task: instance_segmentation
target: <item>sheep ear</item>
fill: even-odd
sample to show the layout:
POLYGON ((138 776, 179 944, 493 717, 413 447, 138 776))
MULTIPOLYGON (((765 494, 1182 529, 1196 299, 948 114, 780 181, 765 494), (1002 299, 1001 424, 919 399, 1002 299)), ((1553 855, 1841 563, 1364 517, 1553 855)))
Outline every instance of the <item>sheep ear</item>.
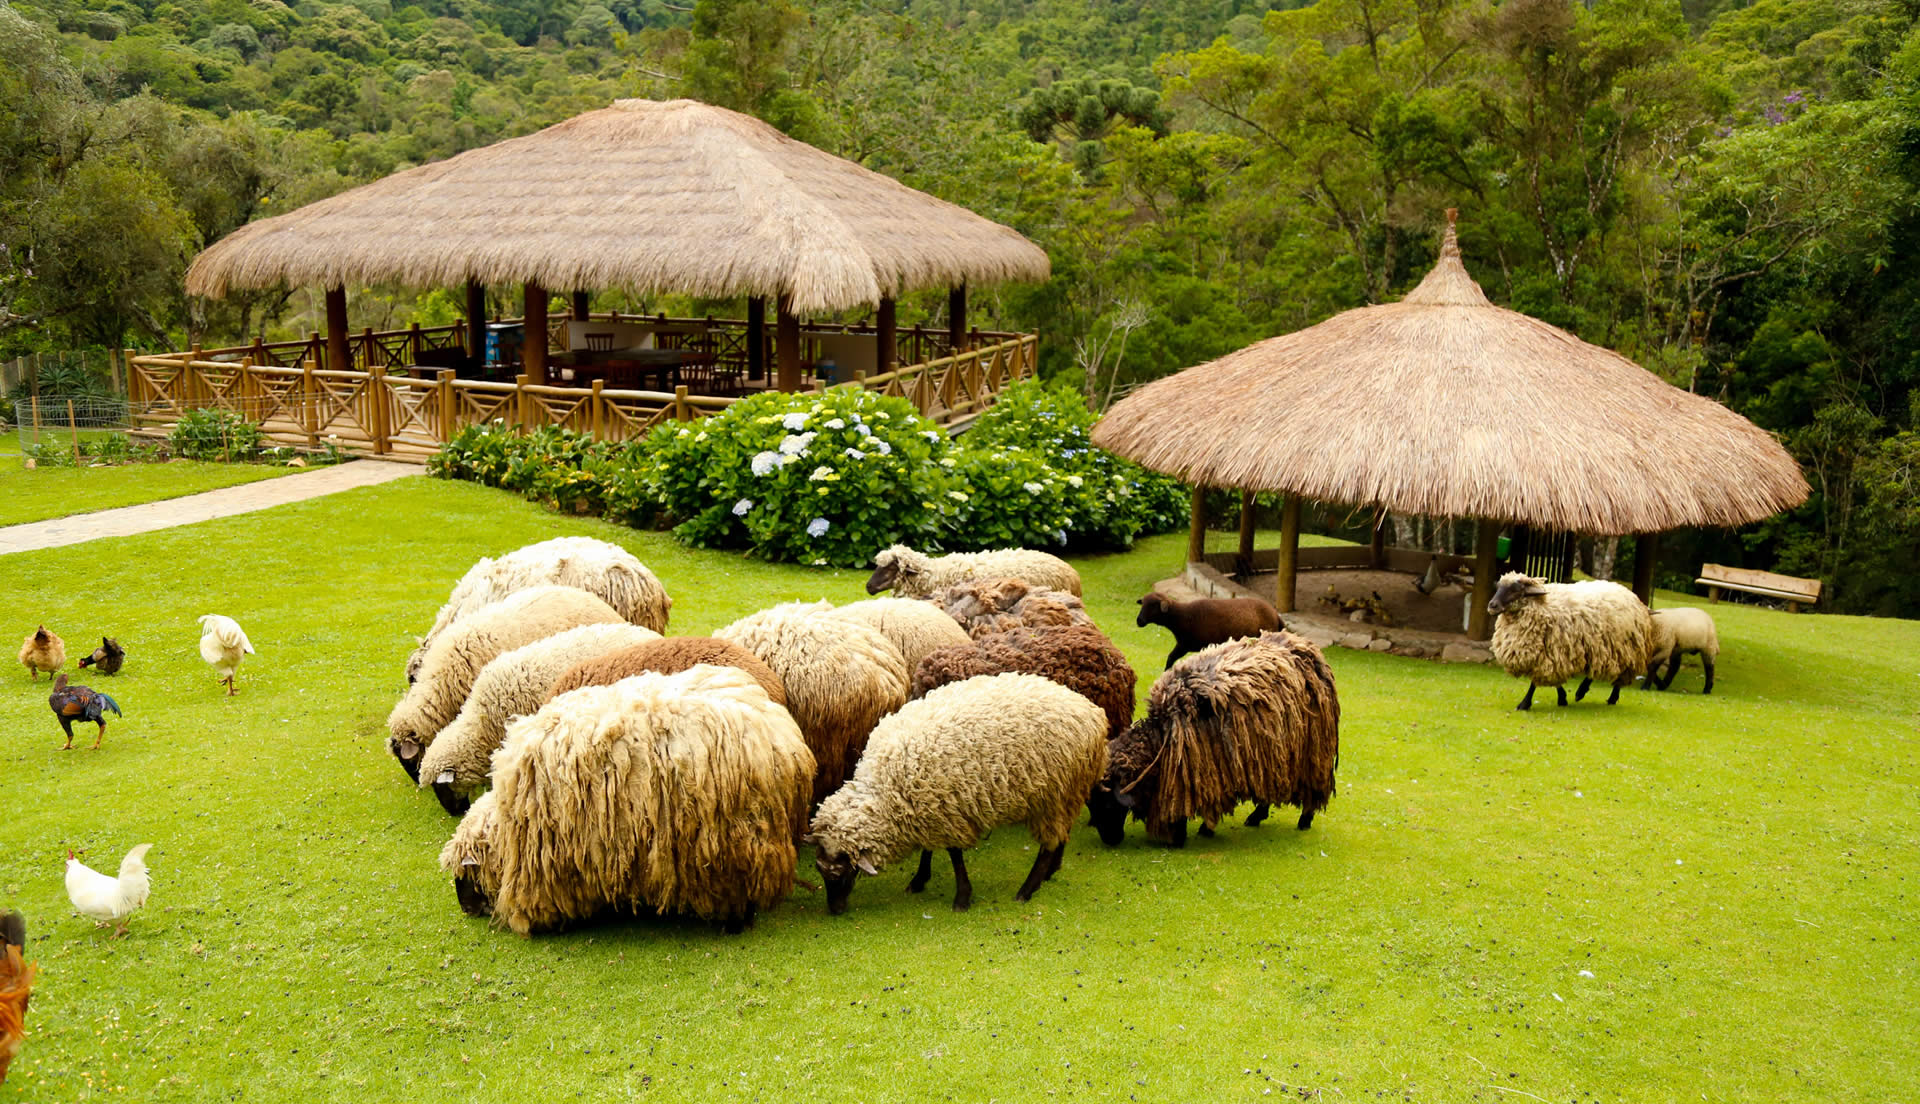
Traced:
POLYGON ((1537 582, 1529 582, 1523 593, 1530 596, 1545 596, 1548 592, 1547 588, 1544 584, 1537 582))
POLYGON ((817 846, 819 841, 817 835, 811 833, 807 833, 801 837, 799 842, 803 845, 808 846, 817 846))
POLYGON ((862 872, 870 876, 877 876, 879 872, 872 862, 863 856, 855 858, 854 862, 857 869, 862 872))

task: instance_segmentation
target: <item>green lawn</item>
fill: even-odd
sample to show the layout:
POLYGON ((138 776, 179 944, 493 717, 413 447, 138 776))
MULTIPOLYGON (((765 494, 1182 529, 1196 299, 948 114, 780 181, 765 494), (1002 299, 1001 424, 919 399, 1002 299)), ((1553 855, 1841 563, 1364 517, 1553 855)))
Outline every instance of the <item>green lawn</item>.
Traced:
POLYGON ((0 434, 0 527, 161 500, 272 478, 300 470, 272 464, 230 464, 179 460, 163 463, 118 465, 110 468, 42 467, 27 470, 21 458, 16 434, 0 434))
MULTIPOLYGON (((927 896, 903 893, 911 864, 862 881, 842 918, 804 889, 739 938, 690 922, 627 923, 526 940, 463 917, 434 858, 454 824, 386 756, 381 735, 413 638, 472 559, 560 533, 600 535, 631 547, 669 585, 676 632, 703 632, 782 599, 861 598, 864 572, 773 567, 678 547, 668 537, 555 516, 494 490, 408 480, 169 532, 5 558, 0 597, 18 633, 43 620, 76 643, 115 633, 130 652, 121 677, 89 677, 123 705, 100 753, 64 752, 41 684, 7 674, 0 702, 0 900, 29 914, 41 973, 24 1050, 0 1099, 183 1101, 877 1100, 1090 1098, 1177 1101, 1274 1097, 1453 1101, 1910 1100, 1920 1095, 1908 1041, 1919 1036, 1915 670, 1920 624, 1721 608, 1719 683, 1704 699, 1691 664, 1669 694, 1626 692, 1621 705, 1511 711, 1524 687, 1495 670, 1333 650, 1345 718, 1339 794, 1306 834, 1286 815, 1172 852, 1131 837, 1118 851, 1076 831, 1060 874, 1026 906, 1010 900, 1032 857, 1023 832, 1000 830, 970 860, 976 906, 956 916, 944 862, 927 896), (153 899, 120 942, 70 913, 60 879, 68 846, 110 871, 128 846, 152 840, 153 899), (197 614, 233 614, 257 644, 229 701, 196 655, 197 614)), ((1165 630, 1134 627, 1135 597, 1175 570, 1186 536, 1172 533, 1120 555, 1080 560, 1090 609, 1150 680, 1167 648, 1165 630)))

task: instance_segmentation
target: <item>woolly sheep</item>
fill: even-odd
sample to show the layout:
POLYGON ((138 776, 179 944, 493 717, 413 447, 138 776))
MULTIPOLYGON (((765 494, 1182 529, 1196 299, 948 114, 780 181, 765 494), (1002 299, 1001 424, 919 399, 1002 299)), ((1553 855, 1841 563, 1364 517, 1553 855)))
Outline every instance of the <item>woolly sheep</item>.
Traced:
POLYGON ((923 597, 953 584, 984 578, 1019 578, 1036 587, 1046 587, 1079 596, 1082 592, 1081 580, 1073 567, 1057 557, 1031 549, 1002 549, 973 553, 955 553, 933 558, 904 545, 893 545, 874 556, 876 568, 865 587, 870 595, 890 589, 899 597, 923 597))
POLYGON ((831 610, 830 617, 856 619, 879 631, 901 649, 908 671, 912 672, 926 655, 940 649, 968 644, 970 638, 954 619, 927 602, 915 599, 888 597, 855 602, 831 610))
POLYGON ((942 609, 973 637, 1020 628, 1050 625, 1094 624, 1080 597, 1045 587, 1035 587, 1020 579, 989 578, 943 587, 925 599, 942 609))
POLYGON ((735 668, 700 665, 678 674, 642 674, 605 687, 589 687, 566 693, 511 725, 493 767, 494 789, 474 805, 440 856, 442 868, 456 875, 456 894, 467 912, 485 914, 522 935, 550 930, 606 912, 690 913, 737 932, 792 891, 796 857, 794 840, 804 824, 814 763, 792 718, 748 674, 735 668))
POLYGON ((1215 645, 1180 660, 1156 680, 1149 693, 1149 715, 1110 743, 1107 773, 1088 800, 1093 823, 1108 846, 1122 843, 1128 813, 1144 822, 1149 835, 1183 847, 1189 817, 1202 817, 1202 835, 1245 800, 1258 802, 1244 824, 1258 827, 1275 803, 1299 807, 1298 828, 1305 831, 1335 793, 1340 708, 1333 674, 1313 643, 1279 630, 1215 645))
POLYGON ((915 849, 922 852, 918 871, 908 885, 909 892, 922 892, 931 876, 932 850, 946 848, 956 877, 955 911, 969 907, 972 889, 961 853, 1000 824, 1025 823, 1040 849, 1015 899, 1024 902, 1057 870, 1078 809, 1105 766, 1107 720, 1102 710, 1083 696, 1034 674, 1006 673, 969 679, 936 689, 883 720, 873 732, 854 778, 820 804, 807 841, 817 847, 816 865, 825 883, 830 913, 844 913, 857 871, 871 875, 915 849))
POLYGON ((666 637, 624 648, 578 664, 562 674, 551 687, 551 697, 587 686, 609 685, 632 676, 649 672, 667 674, 678 673, 700 664, 734 667, 745 671, 755 679, 775 704, 786 705, 785 691, 777 675, 755 655, 736 645, 711 637, 666 637))
POLYGON ((1170 629, 1176 641, 1165 662, 1170 668, 1178 658, 1211 645, 1281 629, 1281 620, 1275 607, 1256 597, 1222 599, 1206 598, 1182 601, 1154 591, 1140 598, 1137 626, 1158 624, 1170 629))
POLYGON ((457 715, 481 669, 502 653, 582 625, 617 623, 625 621, 613 607, 589 592, 565 586, 541 586, 519 591, 466 617, 436 639, 420 669, 419 677, 388 716, 389 749, 414 781, 419 782, 419 759, 440 731, 457 715))
POLYGON ((1655 689, 1659 665, 1668 663, 1666 674, 1658 679, 1657 688, 1663 691, 1669 688, 1678 672, 1683 654, 1693 651, 1701 656, 1705 676, 1702 694, 1710 694, 1713 688, 1715 664, 1719 648, 1715 623, 1705 610, 1692 607, 1679 607, 1654 611, 1651 615, 1652 641, 1644 689, 1655 689))
POLYGON ((787 695, 787 707, 802 730, 818 764, 812 800, 817 803, 844 783, 876 723, 906 702, 910 678, 900 649, 878 631, 856 621, 827 616, 828 604, 788 603, 747 616, 716 632, 714 636, 748 650, 768 665, 779 678, 787 695))
POLYGON ((1011 672, 1034 673, 1082 694, 1101 708, 1108 718, 1108 737, 1117 736, 1129 726, 1134 712, 1136 675, 1125 656, 1107 637, 1089 624, 1016 629, 1005 633, 987 634, 961 645, 936 651, 921 660, 914 671, 912 695, 917 698, 940 686, 983 675, 1011 672))
POLYGON ((482 558, 463 575, 436 616, 435 621, 407 662, 407 680, 412 684, 433 642, 455 622, 518 591, 541 585, 574 586, 600 597, 631 623, 664 633, 672 603, 658 579, 633 554, 612 543, 585 537, 560 537, 525 546, 497 559, 482 558))
POLYGON ((624 622, 585 624, 502 653, 482 667, 457 715, 434 739, 419 763, 421 784, 430 784, 443 809, 455 816, 466 813, 471 795, 487 784, 490 758, 503 740, 507 724, 514 717, 532 714, 552 696, 555 680, 573 667, 612 651, 661 639, 654 631, 624 622))
POLYGON ((1582 699, 1593 680, 1613 683, 1608 705, 1617 703, 1620 689, 1647 668, 1653 628, 1646 606, 1628 589, 1615 583, 1596 580, 1554 585, 1516 572, 1502 576, 1487 609, 1498 618, 1491 643, 1492 656, 1511 676, 1528 678, 1531 685, 1516 709, 1530 710, 1535 690, 1541 686, 1555 687, 1559 706, 1568 704, 1563 684, 1578 675, 1583 678, 1574 700, 1582 699))

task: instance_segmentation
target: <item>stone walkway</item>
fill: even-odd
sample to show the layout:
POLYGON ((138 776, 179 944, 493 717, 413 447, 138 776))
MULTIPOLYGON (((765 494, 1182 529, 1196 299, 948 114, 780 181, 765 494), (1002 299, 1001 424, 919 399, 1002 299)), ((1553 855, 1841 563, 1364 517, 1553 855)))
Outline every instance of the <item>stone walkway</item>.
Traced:
POLYGON ((166 500, 0 528, 0 555, 70 545, 108 537, 120 537, 241 514, 424 473, 421 465, 360 459, 340 465, 166 500))

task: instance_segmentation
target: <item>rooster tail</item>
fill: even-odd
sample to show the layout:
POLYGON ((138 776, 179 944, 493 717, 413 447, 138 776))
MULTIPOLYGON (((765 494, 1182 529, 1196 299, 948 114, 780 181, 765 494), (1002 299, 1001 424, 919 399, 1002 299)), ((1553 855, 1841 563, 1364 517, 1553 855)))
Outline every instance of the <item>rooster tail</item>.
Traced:
POLYGON ((111 710, 115 715, 124 716, 120 708, 114 700, 107 694, 95 691, 96 695, 101 701, 105 710, 111 710))
POLYGON ((143 858, 153 845, 149 843, 143 843, 132 848, 127 854, 121 863, 119 872, 122 879, 132 875, 144 876, 148 871, 143 858))

